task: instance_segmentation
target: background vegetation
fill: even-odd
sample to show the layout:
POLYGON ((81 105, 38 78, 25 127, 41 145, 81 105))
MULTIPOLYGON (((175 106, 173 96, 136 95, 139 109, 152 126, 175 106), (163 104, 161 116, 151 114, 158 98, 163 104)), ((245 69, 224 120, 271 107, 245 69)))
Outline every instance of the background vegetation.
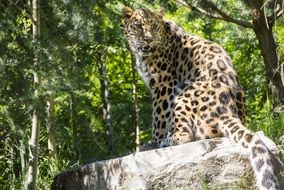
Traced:
MULTIPOLYGON (((135 101, 138 105, 139 111, 140 137, 142 143, 150 139, 151 123, 151 101, 147 90, 140 78, 133 84, 132 67, 132 62, 123 33, 123 25, 120 12, 121 8, 125 5, 136 7, 147 7, 153 10, 163 6, 166 11, 166 18, 174 21, 185 28, 185 30, 221 44, 231 56, 238 72, 240 82, 245 90, 247 107, 248 127, 255 131, 262 130, 279 145, 284 133, 284 113, 274 111, 267 80, 265 67, 258 42, 253 30, 224 21, 214 19, 198 13, 176 1, 137 1, 133 2, 125 0, 53 0, 40 2, 40 39, 35 40, 32 35, 32 14, 30 1, 7 0, 0 3, 0 154, 0 183, 1 189, 23 189, 26 176, 29 158, 29 142, 32 125, 33 109, 39 110, 40 126, 38 174, 37 189, 49 189, 54 176, 60 172, 66 169, 98 160, 111 158, 132 153, 135 149, 137 118, 135 114, 132 86, 136 84, 137 92, 135 101), (41 84, 39 88, 34 86, 34 73, 38 73, 41 77, 41 84), (39 64, 34 65, 34 57, 36 52, 39 64), (105 111, 109 111, 109 118, 105 118, 105 111), (38 94, 34 92, 36 87, 38 94)), ((282 16, 274 23, 273 32, 280 58, 284 57, 284 20, 282 16)), ((240 0, 228 0, 226 4, 217 5, 231 15, 237 17, 243 13, 232 9, 226 5, 234 5, 241 9, 247 6, 240 0)), ((270 0, 272 4, 278 2, 270 0)))

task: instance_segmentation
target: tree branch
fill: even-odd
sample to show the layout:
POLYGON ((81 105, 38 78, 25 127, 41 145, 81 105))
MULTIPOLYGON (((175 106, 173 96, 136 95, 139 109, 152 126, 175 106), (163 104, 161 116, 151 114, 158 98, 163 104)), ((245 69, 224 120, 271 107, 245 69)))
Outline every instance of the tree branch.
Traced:
POLYGON ((183 0, 175 0, 180 4, 181 4, 190 8, 194 11, 198 12, 212 18, 218 19, 233 23, 243 27, 248 28, 254 29, 254 25, 249 22, 244 20, 240 20, 233 18, 222 11, 215 5, 211 2, 207 0, 203 0, 204 4, 205 2, 207 6, 215 12, 215 14, 213 13, 209 13, 211 12, 200 7, 192 5, 191 3, 186 0, 182 1, 183 0))
POLYGON ((210 8, 215 11, 226 21, 231 22, 236 24, 247 28, 252 28, 253 30, 253 26, 250 22, 242 20, 235 19, 230 16, 224 12, 220 10, 217 6, 210 1, 206 0, 202 0, 208 5, 209 5, 210 8))
POLYGON ((176 2, 193 10, 194 11, 198 12, 210 17, 217 19, 221 19, 222 18, 218 15, 214 14, 210 13, 212 14, 209 13, 205 10, 199 7, 191 5, 191 4, 186 1, 185 0, 186 4, 183 2, 179 0, 176 0, 176 2))
POLYGON ((276 20, 282 16, 284 17, 284 0, 283 0, 282 4, 280 3, 278 3, 274 6, 276 7, 274 11, 273 15, 269 16, 268 19, 270 26, 272 26, 276 20))

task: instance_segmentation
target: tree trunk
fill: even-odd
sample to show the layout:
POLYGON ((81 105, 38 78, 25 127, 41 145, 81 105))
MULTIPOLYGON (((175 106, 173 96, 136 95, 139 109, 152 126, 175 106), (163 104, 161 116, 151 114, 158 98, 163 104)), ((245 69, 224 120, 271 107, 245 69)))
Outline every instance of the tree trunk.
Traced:
MULTIPOLYGON (((99 49, 98 49, 96 57, 96 61, 98 62, 98 69, 100 77, 101 92, 103 105, 103 117, 105 129, 105 139, 107 144, 108 150, 109 153, 113 154, 114 149, 113 144, 113 134, 111 118, 111 111, 110 113, 111 105, 109 99, 109 89, 107 77, 107 71, 105 63, 105 55, 102 48, 105 40, 103 36, 103 32, 99 30, 97 32, 95 37, 98 44, 99 49)), ((101 16, 97 18, 97 25, 102 25, 103 21, 103 16, 102 18, 101 16)))
POLYGON ((271 90, 271 94, 274 106, 280 105, 284 105, 284 89, 281 77, 281 70, 276 49, 276 45, 274 40, 273 35, 271 30, 266 30, 263 28, 259 29, 255 29, 257 30, 255 32, 258 39, 260 45, 262 56, 263 56, 266 70, 266 75, 269 81, 269 86, 271 90))
POLYGON ((22 137, 23 139, 20 140, 20 148, 19 152, 20 150, 20 154, 21 170, 21 175, 24 175, 26 166, 26 162, 25 155, 26 153, 26 149, 25 145, 26 147, 24 140, 24 137, 22 137))
POLYGON ((46 109, 47 114, 46 125, 48 137, 48 148, 50 156, 53 160, 56 160, 57 156, 56 142, 55 137, 55 132, 54 127, 52 121, 53 121, 53 117, 54 105, 53 98, 51 93, 48 94, 47 107, 47 111, 46 109))
POLYGON ((80 163, 82 161, 80 155, 79 151, 78 150, 78 132, 77 127, 78 125, 76 113, 74 106, 75 102, 74 104, 75 98, 71 91, 70 96, 70 120, 69 120, 72 131, 73 150, 73 157, 72 158, 74 163, 75 163, 79 160, 80 163))
POLYGON ((35 190, 36 188, 37 171, 38 161, 38 147, 39 135, 40 125, 39 114, 38 110, 34 110, 32 122, 32 126, 31 137, 29 143, 29 157, 28 170, 26 182, 26 189, 31 190, 35 190))
POLYGON ((136 152, 139 152, 140 144, 140 118, 138 105, 138 101, 136 88, 137 84, 136 79, 135 59, 133 55, 131 53, 132 70, 132 93, 133 103, 135 115, 135 124, 136 138, 135 143, 136 148, 136 152))
POLYGON ((108 148, 109 153, 113 154, 113 139, 112 135, 113 133, 112 128, 111 115, 110 108, 111 110, 111 105, 109 99, 109 88, 107 78, 107 73, 106 66, 102 58, 103 57, 102 53, 98 53, 102 56, 98 56, 99 69, 100 79, 101 89, 103 105, 103 117, 105 128, 106 140, 108 148))
MULTIPOLYGON (((36 106, 32 109, 34 109, 33 113, 32 124, 31 137, 29 143, 29 163, 27 176, 26 183, 26 189, 31 190, 35 190, 36 188, 37 173, 38 159, 38 148, 40 124, 39 111, 37 107, 36 106)), ((39 4, 39 0, 34 0, 32 1, 32 5, 33 31, 33 40, 38 43, 40 41, 38 41, 40 33, 40 23, 39 4)), ((34 73, 34 83, 35 89, 34 94, 37 99, 38 96, 38 89, 40 85, 40 76, 35 69, 34 73)), ((34 67, 35 68, 38 66, 39 57, 37 52, 37 48, 35 48, 34 67)))
POLYGON ((266 75, 269 82, 269 85, 274 106, 280 105, 284 105, 284 87, 282 82, 281 73, 280 61, 278 57, 276 44, 273 35, 272 26, 268 23, 263 4, 263 2, 259 1, 255 1, 252 4, 252 10, 254 30, 256 34, 264 61, 266 70, 266 75))

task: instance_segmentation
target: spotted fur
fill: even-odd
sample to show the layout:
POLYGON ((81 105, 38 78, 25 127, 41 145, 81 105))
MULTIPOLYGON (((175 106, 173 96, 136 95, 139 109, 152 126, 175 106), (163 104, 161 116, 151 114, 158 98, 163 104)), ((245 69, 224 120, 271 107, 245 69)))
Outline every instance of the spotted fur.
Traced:
POLYGON ((269 152, 264 143, 253 133, 245 127, 244 95, 242 89, 238 84, 236 72, 229 56, 220 46, 212 42, 187 33, 175 24, 170 21, 163 20, 163 12, 154 13, 145 9, 141 9, 133 10, 128 7, 124 7, 122 12, 125 20, 125 34, 136 60, 137 67, 140 74, 151 91, 153 103, 153 124, 152 145, 162 147, 181 144, 201 139, 226 136, 243 147, 250 150, 250 157, 257 181, 258 189, 267 190, 279 189, 277 178, 274 173, 269 152))

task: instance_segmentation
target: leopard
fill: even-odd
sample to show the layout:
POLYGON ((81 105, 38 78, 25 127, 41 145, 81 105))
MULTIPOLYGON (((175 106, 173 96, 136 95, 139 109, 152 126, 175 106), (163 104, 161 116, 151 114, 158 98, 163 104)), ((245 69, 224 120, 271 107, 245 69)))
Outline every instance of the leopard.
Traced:
POLYGON ((128 42, 131 51, 135 58, 137 71, 144 81, 150 92, 152 100, 152 131, 151 148, 160 148, 182 144, 194 141, 218 137, 226 137, 235 143, 248 150, 251 163, 256 179, 256 184, 259 189, 264 190, 271 190, 280 189, 280 185, 273 166, 271 153, 262 140, 253 132, 245 127, 246 123, 244 92, 238 81, 236 70, 228 53, 219 45, 211 41, 189 33, 173 22, 169 20, 164 19, 164 11, 151 11, 145 8, 135 9, 125 6, 122 10, 122 15, 124 22, 124 34, 128 42))

